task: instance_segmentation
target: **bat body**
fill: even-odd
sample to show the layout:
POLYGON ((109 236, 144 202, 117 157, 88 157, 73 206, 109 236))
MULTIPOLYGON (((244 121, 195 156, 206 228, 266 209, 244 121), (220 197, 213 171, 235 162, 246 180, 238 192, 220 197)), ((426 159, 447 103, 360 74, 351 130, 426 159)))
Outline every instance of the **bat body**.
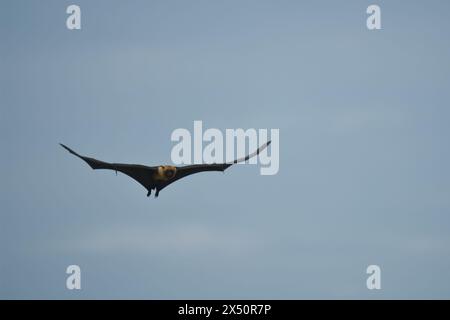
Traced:
POLYGON ((170 184, 180 179, 195 173, 210 171, 222 171, 222 172, 234 164, 245 161, 258 154, 268 146, 271 141, 264 144, 253 153, 243 158, 235 160, 229 163, 211 164, 200 164, 181 166, 164 165, 158 166, 148 166, 136 164, 108 163, 92 158, 80 155, 68 147, 63 144, 59 144, 72 154, 83 160, 93 169, 108 169, 128 175, 148 190, 147 196, 151 195, 152 190, 155 190, 155 197, 158 197, 160 191, 170 184))

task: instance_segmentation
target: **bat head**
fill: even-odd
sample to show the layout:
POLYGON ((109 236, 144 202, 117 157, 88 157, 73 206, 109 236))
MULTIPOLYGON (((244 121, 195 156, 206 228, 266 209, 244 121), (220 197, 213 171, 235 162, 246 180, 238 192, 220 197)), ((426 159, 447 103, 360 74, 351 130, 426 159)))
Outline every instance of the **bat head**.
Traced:
POLYGON ((158 169, 158 175, 166 180, 173 178, 175 175, 177 170, 176 167, 172 166, 159 166, 158 169))

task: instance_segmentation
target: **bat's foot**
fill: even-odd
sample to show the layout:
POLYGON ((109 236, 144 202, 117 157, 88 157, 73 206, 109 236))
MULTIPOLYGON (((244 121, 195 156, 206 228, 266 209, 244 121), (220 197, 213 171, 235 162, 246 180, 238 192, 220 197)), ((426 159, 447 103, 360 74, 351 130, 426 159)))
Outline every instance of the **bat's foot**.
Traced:
POLYGON ((151 190, 152 189, 148 190, 147 196, 148 198, 151 194, 151 190))
POLYGON ((156 190, 155 197, 156 199, 159 195, 159 190, 156 190))

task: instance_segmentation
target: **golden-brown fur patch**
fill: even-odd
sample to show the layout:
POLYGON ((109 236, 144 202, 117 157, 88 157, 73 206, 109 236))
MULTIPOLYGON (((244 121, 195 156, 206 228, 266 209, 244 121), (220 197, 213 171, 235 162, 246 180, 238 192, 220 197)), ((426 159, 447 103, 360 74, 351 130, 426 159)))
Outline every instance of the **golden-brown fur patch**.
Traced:
POLYGON ((172 166, 159 166, 157 171, 154 175, 153 177, 155 180, 162 181, 166 181, 174 177, 176 173, 177 170, 176 167, 172 166), (171 177, 170 175, 170 171, 171 172, 173 173, 171 177))

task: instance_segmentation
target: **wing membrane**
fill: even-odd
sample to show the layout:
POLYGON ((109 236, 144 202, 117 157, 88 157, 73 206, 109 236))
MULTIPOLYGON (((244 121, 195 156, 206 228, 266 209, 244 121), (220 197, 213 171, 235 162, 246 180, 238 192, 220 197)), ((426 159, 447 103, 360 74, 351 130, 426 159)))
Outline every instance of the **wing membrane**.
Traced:
POLYGON ((93 158, 82 156, 77 153, 68 147, 62 144, 59 144, 64 148, 72 154, 78 157, 83 160, 94 170, 99 169, 107 169, 117 171, 122 173, 134 179, 143 186, 149 191, 154 187, 153 175, 156 169, 155 167, 151 167, 142 165, 134 164, 110 163, 98 160, 93 158))

